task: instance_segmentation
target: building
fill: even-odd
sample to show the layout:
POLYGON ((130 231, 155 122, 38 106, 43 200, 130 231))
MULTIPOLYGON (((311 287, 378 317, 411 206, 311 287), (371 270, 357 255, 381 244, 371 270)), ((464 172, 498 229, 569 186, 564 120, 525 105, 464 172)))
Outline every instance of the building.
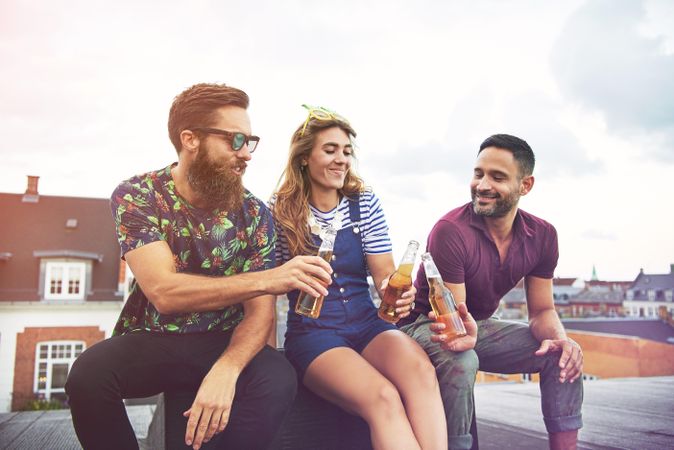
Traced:
MULTIPOLYGON (((569 315, 571 310, 570 303, 572 299, 586 288, 586 284, 582 279, 573 277, 565 278, 557 277, 553 279, 553 297, 556 308, 560 316, 569 315)), ((526 302, 526 296, 524 284, 524 279, 522 279, 501 299, 501 303, 499 309, 496 314, 505 319, 524 319, 528 317, 526 302)))
POLYGON ((558 301, 556 301, 557 309, 561 317, 613 317, 624 316, 623 302, 625 298, 627 289, 633 283, 629 281, 609 281, 591 280, 585 282, 584 288, 568 299, 563 305, 558 301))
POLYGON ((0 224, 0 412, 21 409, 33 399, 61 400, 65 398, 63 387, 69 370, 76 357, 85 349, 110 335, 123 304, 126 270, 125 265, 120 265, 119 250, 108 199, 44 196, 38 193, 38 177, 29 177, 26 194, 0 193, 0 210, 5 219, 0 224))
POLYGON ((643 268, 627 291, 626 298, 623 305, 625 309, 626 314, 633 317, 648 317, 655 318, 663 316, 663 312, 671 317, 674 312, 674 303, 673 299, 674 291, 674 264, 670 264, 670 272, 667 274, 645 274, 643 268))
POLYGON ((578 294, 580 292, 585 288, 585 283, 581 278, 569 277, 565 278, 561 277, 555 277, 553 280, 553 300, 567 300, 578 294))

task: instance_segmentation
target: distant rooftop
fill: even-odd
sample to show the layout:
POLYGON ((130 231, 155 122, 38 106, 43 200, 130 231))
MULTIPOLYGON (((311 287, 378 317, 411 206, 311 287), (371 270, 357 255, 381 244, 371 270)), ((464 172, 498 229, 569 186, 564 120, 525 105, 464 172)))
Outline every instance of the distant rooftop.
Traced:
POLYGON ((599 318, 577 319, 562 319, 562 322, 567 330, 584 331, 638 337, 655 341, 674 344, 674 327, 660 320, 656 319, 624 318, 599 318))
POLYGON ((673 289, 674 287, 674 263, 670 267, 670 273, 666 274, 650 274, 644 273, 642 269, 630 288, 630 289, 636 291, 660 290, 673 289))

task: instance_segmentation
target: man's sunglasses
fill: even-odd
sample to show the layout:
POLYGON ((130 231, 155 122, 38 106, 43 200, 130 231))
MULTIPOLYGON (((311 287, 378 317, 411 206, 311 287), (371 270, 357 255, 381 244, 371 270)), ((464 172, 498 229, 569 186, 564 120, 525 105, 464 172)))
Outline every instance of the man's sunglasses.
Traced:
POLYGON ((249 136, 240 132, 232 132, 220 129, 207 127, 196 127, 191 130, 202 132, 209 134, 215 134, 224 136, 228 139, 230 139, 231 146, 234 151, 239 151, 246 143, 250 154, 254 152, 260 139, 258 136, 249 136))

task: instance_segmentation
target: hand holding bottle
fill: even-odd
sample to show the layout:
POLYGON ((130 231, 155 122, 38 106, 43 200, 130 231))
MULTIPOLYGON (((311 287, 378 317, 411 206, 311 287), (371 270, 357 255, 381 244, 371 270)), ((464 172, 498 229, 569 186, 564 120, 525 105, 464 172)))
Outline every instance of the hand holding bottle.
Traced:
POLYGON ((431 337, 431 341, 438 343, 443 349, 456 352, 461 352, 474 348, 477 340, 477 325, 471 314, 468 311, 465 303, 459 303, 458 308, 458 312, 462 322, 466 330, 466 334, 451 340, 447 339, 445 323, 437 321, 437 317, 432 310, 429 314, 430 319, 436 321, 430 325, 430 329, 435 334, 431 337))

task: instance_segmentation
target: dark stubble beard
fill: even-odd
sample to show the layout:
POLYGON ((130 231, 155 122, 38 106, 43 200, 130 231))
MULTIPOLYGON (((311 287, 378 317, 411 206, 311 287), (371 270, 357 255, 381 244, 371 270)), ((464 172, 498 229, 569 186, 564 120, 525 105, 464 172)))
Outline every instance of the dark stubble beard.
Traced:
POLYGON ((218 165, 210 160, 207 149, 201 144, 195 161, 187 171, 187 178, 191 187, 206 204, 209 209, 219 209, 229 211, 239 210, 242 206, 243 202, 244 189, 241 177, 235 175, 230 172, 231 167, 218 165))
POLYGON ((506 197, 503 197, 497 194, 496 200, 491 209, 486 210, 479 205, 476 195, 477 193, 476 189, 471 189, 471 194, 473 209, 476 214, 485 217, 505 217, 511 210, 517 206, 519 199, 519 194, 515 191, 506 197))

